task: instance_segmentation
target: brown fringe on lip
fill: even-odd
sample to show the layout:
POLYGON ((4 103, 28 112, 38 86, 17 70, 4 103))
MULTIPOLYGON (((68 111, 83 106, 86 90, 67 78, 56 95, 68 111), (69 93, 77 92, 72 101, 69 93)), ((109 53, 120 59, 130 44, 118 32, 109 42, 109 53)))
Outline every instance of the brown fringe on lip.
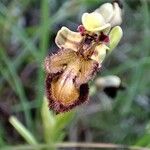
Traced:
POLYGON ((54 77, 59 76, 58 74, 48 74, 46 78, 46 93, 49 103, 49 108, 51 109, 58 114, 58 113, 65 112, 66 112, 75 107, 87 101, 88 101, 89 97, 89 89, 88 84, 83 84, 80 86, 80 90, 79 90, 80 92, 79 97, 73 104, 66 106, 65 106, 58 101, 54 100, 52 97, 50 89, 51 89, 51 83, 54 77))

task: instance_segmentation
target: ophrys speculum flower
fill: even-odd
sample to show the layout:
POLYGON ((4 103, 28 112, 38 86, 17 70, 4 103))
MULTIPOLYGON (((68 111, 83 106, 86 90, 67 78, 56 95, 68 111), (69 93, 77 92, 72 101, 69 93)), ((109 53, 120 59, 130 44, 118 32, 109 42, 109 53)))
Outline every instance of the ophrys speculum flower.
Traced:
POLYGON ((46 81, 46 91, 47 97, 49 101, 49 107, 53 110, 58 113, 67 111, 78 105, 82 104, 88 100, 89 94, 88 81, 91 80, 100 68, 101 64, 104 59, 106 55, 106 51, 109 50, 109 46, 111 47, 110 43, 116 44, 120 39, 122 35, 122 31, 120 27, 113 27, 120 33, 118 38, 114 38, 115 34, 114 30, 109 33, 111 27, 111 23, 106 23, 102 15, 96 12, 90 13, 92 14, 87 13, 83 14, 82 19, 82 25, 79 26, 77 32, 74 32, 63 26, 58 32, 55 41, 59 49, 57 53, 53 55, 47 56, 45 60, 45 69, 47 74, 46 81), (111 37, 108 37, 110 33, 111 37), (114 42, 110 42, 111 39, 114 42))

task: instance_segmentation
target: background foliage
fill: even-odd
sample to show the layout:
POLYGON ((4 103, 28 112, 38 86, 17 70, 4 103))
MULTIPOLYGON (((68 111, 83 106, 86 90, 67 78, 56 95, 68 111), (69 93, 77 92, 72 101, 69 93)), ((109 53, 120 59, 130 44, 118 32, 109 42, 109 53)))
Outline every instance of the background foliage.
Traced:
POLYGON ((25 142, 8 121, 9 114, 15 115, 34 136, 39 143, 48 143, 65 140, 66 141, 102 142, 142 146, 146 146, 150 147, 150 80, 150 46, 149 42, 150 38, 150 0, 129 0, 123 1, 124 7, 123 23, 122 26, 124 33, 123 39, 119 45, 105 61, 102 69, 98 76, 110 75, 113 74, 119 76, 126 86, 126 90, 118 93, 116 98, 108 104, 104 103, 98 91, 93 97, 92 95, 89 104, 81 106, 72 112, 57 117, 50 112, 49 116, 45 117, 46 111, 43 106, 44 86, 44 79, 45 75, 43 67, 43 60, 48 53, 53 52, 57 49, 54 39, 58 30, 64 25, 73 30, 76 30, 77 26, 81 23, 80 19, 83 12, 88 11, 92 11, 106 1, 102 0, 29 0, 23 1, 19 0, 0 0, 0 30, 1 34, 0 41, 0 146, 23 144, 25 142))

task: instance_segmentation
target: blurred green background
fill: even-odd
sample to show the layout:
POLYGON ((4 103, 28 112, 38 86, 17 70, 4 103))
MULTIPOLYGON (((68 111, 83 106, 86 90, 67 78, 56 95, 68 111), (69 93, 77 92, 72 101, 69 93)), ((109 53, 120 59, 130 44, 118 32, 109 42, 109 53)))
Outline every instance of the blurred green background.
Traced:
MULTIPOLYGON (((89 104, 83 105, 68 113, 61 115, 55 116, 52 112, 48 111, 46 101, 43 104, 44 98, 44 87, 45 73, 43 67, 43 63, 44 59, 48 53, 53 52, 57 50, 54 40, 57 32, 62 26, 66 26, 74 31, 81 22, 81 16, 83 12, 90 12, 99 7, 102 3, 111 1, 101 0, 0 0, 0 150, 6 146, 10 145, 22 145, 28 143, 32 145, 44 143, 49 144, 62 141, 89 142, 113 143, 137 146, 150 147, 150 0, 127 0, 123 1, 123 22, 121 26, 123 30, 124 35, 118 47, 106 58, 101 71, 96 77, 108 75, 118 75, 126 86, 126 90, 119 92, 114 100, 108 100, 107 104, 101 97, 98 91, 91 96, 89 104), (20 135, 13 127, 8 120, 9 114, 16 116, 28 130, 28 133, 32 135, 36 142, 27 141, 25 137, 23 139, 20 135)), ((90 86, 94 86, 92 81, 90 86)))

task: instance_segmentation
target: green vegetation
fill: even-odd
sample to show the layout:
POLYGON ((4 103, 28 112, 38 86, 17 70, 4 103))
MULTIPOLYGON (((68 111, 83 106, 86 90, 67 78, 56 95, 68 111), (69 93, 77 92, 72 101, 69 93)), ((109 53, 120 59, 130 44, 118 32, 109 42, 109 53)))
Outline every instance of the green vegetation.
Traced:
MULTIPOLYGON (((0 0, 0 29, 1 33, 0 44, 0 150, 6 146, 30 144, 50 144, 63 141, 92 142, 111 143, 137 146, 150 147, 150 68, 150 46, 149 42, 150 38, 150 4, 149 0, 127 0, 123 2, 124 6, 124 11, 122 28, 124 33, 122 40, 118 47, 108 56, 103 65, 102 70, 97 76, 112 75, 118 75, 126 86, 126 90, 119 92, 116 98, 108 104, 104 103, 98 92, 94 92, 95 96, 91 96, 89 105, 81 106, 74 110, 66 114, 56 115, 49 111, 44 97, 44 85, 45 75, 43 67, 43 62, 46 55, 53 52, 57 49, 54 43, 54 39, 58 30, 64 25, 75 30, 80 23, 80 19, 83 12, 93 10, 100 6, 103 2, 108 2, 103 0, 23 0, 0 0), (13 121, 8 122, 8 113, 16 117, 13 121), (12 125, 17 128, 15 130, 12 125), (27 140, 25 139, 31 137, 27 140)), ((94 85, 92 81, 91 83, 92 90, 94 85)))

